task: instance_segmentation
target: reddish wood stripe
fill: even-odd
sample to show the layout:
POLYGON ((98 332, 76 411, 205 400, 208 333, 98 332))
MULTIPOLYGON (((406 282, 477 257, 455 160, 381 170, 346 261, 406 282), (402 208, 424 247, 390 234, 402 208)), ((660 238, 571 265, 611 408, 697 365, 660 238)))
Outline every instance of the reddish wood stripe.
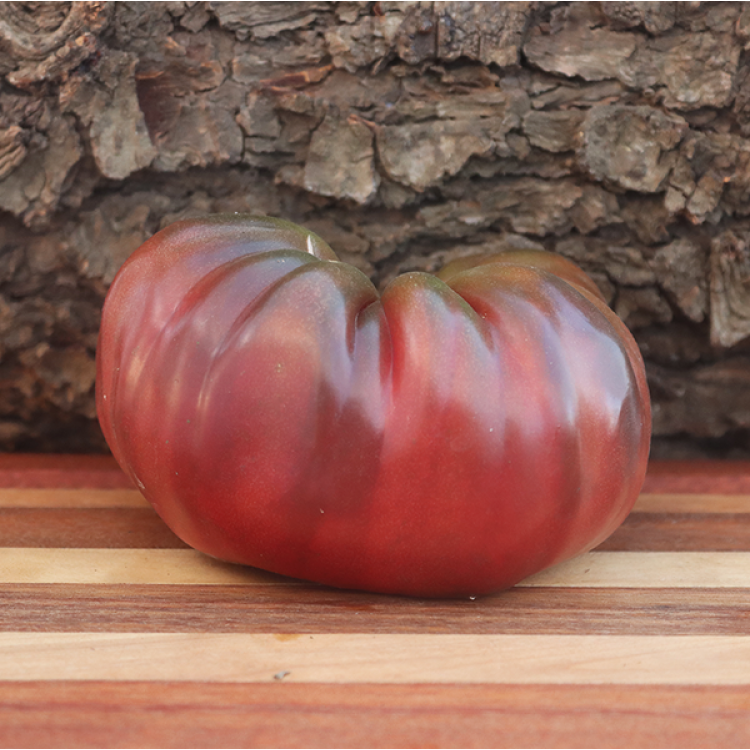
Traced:
POLYGON ((0 508, 0 547, 121 548, 183 548, 188 546, 175 536, 151 508, 83 509, 68 509, 0 508))
POLYGON ((632 513, 610 538, 597 548, 601 550, 620 551, 743 551, 750 550, 750 514, 723 514, 632 513))
POLYGON ((656 461, 649 464, 648 471, 642 491, 648 493, 674 493, 697 494, 705 493, 718 494, 750 494, 750 461, 698 461, 656 461))
MULTIPOLYGON (((131 488, 132 484, 111 456, 92 456, 29 454, 0 454, 0 487, 78 487, 131 488)), ((674 492, 685 493, 750 494, 750 461, 657 461, 650 463, 643 490, 650 493, 674 492)))
MULTIPOLYGON (((150 507, 80 508, 0 508, 0 547, 121 548, 179 548, 187 546, 177 538, 150 507)), ((750 550, 750 513, 739 514, 675 513, 633 512, 614 534, 597 549, 603 550, 660 551, 682 550, 687 551, 735 551, 750 550)))
POLYGON ((750 589, 594 589, 518 588, 473 601, 421 600, 345 591, 292 582, 287 586, 270 585, 242 586, 172 586, 73 584, 5 584, 0 591, 0 631, 55 632, 83 632, 370 633, 433 633, 582 635, 750 635, 750 589))
POLYGON ((293 685, 156 683, 0 683, 0 741, 4 747, 311 747, 336 745, 342 747, 581 747, 664 747, 666 741, 673 747, 746 747, 750 742, 750 691, 743 687, 617 686, 457 685, 293 685))
MULTIPOLYGON (((0 488, 0 507, 7 508, 147 508, 151 507, 140 492, 135 489, 67 488, 0 488)), ((750 495, 732 495, 669 493, 653 494, 641 493, 633 510, 638 513, 750 513, 750 495)))
MULTIPOLYGON (((528 586, 476 601, 422 601, 338 591, 298 582, 206 585, 74 584, 17 583, 12 574, 0 588, 0 631, 37 631, 44 641, 56 633, 182 633, 277 634, 280 643, 297 633, 414 635, 422 645, 431 635, 502 636, 553 636, 661 636, 669 651, 676 637, 750 636, 750 579, 733 578, 735 588, 720 588, 700 560, 721 563, 711 552, 727 553, 732 572, 750 541, 750 462, 717 464, 668 462, 651 465, 644 490, 653 494, 600 549, 621 556, 615 573, 636 564, 655 577, 684 551, 699 553, 685 561, 689 575, 701 574, 703 588, 641 588, 614 588, 600 575, 599 588, 528 586), (685 493, 691 502, 684 504, 673 493, 685 493)), ((291 684, 288 679, 267 684, 38 682, 0 684, 0 746, 361 746, 642 746, 750 746, 750 685, 695 687, 584 685, 291 684)), ((0 547, 116 547, 103 555, 120 555, 130 547, 156 550, 179 546, 163 524, 135 495, 62 495, 56 488, 128 488, 130 483, 109 457, 0 457, 0 487, 44 487, 55 496, 40 494, 16 507, 9 494, 0 504, 0 547), (58 511, 44 510, 49 501, 58 511)), ((660 649, 648 654, 611 654, 612 670, 632 670, 634 659, 659 660, 660 649)), ((731 649, 712 662, 718 681, 733 668, 736 654, 731 649)), ((357 668, 341 657, 344 681, 357 681, 357 668)), ((521 647, 513 658, 536 660, 535 647, 521 647)), ((687 682, 694 681, 690 654, 685 657, 687 682)), ((59 647, 48 641, 52 661, 62 659, 59 647)), ((6 573, 25 564, 16 556, 6 573)), ((423 675, 405 676, 418 683, 423 675)), ((157 555, 184 552, 166 549, 157 555)))
POLYGON ((37 487, 72 488, 96 487, 101 488, 132 488, 132 483, 120 469, 111 456, 75 456, 36 454, 0 454, 0 487, 29 488, 37 487))

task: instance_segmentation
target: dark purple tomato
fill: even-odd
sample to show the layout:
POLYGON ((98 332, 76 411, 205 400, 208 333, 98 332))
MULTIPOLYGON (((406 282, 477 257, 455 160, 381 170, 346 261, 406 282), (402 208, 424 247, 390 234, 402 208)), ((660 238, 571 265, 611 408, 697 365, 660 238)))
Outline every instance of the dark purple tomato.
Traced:
POLYGON ((363 273, 340 261, 322 239, 286 221, 249 216, 220 215, 176 223, 149 239, 122 267, 105 300, 98 352, 97 405, 102 429, 116 459, 175 533, 194 548, 219 558, 338 587, 430 597, 480 595, 508 587, 542 569, 590 549, 611 534, 633 507, 644 479, 650 440, 650 406, 642 359, 631 334, 605 303, 591 279, 563 257, 543 252, 511 252, 456 261, 435 274, 411 273, 399 276, 380 294, 363 273))

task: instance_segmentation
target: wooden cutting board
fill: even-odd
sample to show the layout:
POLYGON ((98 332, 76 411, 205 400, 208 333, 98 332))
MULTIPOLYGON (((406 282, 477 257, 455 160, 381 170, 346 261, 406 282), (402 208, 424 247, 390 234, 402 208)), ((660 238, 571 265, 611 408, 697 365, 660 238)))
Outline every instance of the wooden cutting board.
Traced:
POLYGON ((90 747, 381 746, 495 747, 749 746, 750 742, 750 463, 653 463, 638 506, 623 526, 596 551, 531 578, 511 591, 471 601, 428 601, 344 592, 216 562, 185 547, 166 527, 108 458, 0 455, 0 746, 90 747))

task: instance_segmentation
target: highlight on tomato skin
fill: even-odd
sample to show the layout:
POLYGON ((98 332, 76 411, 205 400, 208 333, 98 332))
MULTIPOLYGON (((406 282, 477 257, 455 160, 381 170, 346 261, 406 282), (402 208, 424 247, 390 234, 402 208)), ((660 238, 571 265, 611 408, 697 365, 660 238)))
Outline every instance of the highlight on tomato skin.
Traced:
POLYGON ((645 476, 652 418, 643 362, 633 338, 584 272, 562 256, 535 251, 511 252, 454 261, 436 274, 410 273, 396 278, 380 293, 360 271, 340 261, 321 238, 286 221, 243 215, 218 215, 174 224, 152 237, 122 266, 105 300, 97 358, 97 408, 102 429, 115 458, 174 532, 193 547, 218 558, 336 587, 426 597, 466 597, 500 591, 547 567, 593 548, 613 532, 633 507, 645 476))

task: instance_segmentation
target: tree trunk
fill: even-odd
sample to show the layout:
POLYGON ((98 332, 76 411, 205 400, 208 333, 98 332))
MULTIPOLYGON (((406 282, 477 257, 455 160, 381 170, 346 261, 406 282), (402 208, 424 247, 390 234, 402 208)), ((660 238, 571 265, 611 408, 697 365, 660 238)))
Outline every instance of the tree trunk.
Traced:
POLYGON ((538 246, 564 254, 589 271, 636 337, 647 361, 654 408, 654 456, 750 454, 750 68, 750 7, 740 2, 461 3, 247 2, 58 3, 7 2, 0 9, 0 449, 104 451, 94 409, 95 349, 100 310, 107 287, 123 260, 153 232, 179 218, 224 210, 285 216, 314 230, 381 286, 400 271, 435 268, 450 258, 479 250, 538 246))

